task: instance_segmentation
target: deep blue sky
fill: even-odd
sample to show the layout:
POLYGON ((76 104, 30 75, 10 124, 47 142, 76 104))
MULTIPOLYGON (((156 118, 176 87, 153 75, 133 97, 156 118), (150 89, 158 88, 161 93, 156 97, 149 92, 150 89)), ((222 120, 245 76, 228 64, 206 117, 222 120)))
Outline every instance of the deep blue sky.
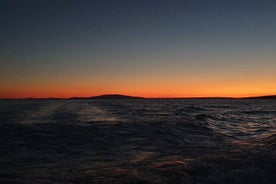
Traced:
POLYGON ((199 96, 222 95, 235 96, 276 93, 275 75, 276 63, 276 1, 260 0, 197 0, 184 1, 164 0, 125 0, 77 1, 63 0, 56 1, 44 0, 22 1, 0 0, 0 60, 1 64, 0 73, 0 79, 1 85, 0 96, 61 96, 84 95, 114 92, 148 96, 199 96))

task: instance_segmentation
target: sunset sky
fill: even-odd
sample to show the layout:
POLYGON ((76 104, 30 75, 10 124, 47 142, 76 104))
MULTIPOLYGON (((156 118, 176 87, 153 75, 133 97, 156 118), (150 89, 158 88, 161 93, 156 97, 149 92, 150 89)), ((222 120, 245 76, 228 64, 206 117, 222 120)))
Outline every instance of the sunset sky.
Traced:
POLYGON ((103 94, 117 93, 129 95, 149 97, 195 97, 224 96, 233 97, 267 95, 276 94, 276 0, 184 0, 180 1, 170 0, 75 0, 32 0, 0 0, 0 98, 51 97, 91 96, 103 94))

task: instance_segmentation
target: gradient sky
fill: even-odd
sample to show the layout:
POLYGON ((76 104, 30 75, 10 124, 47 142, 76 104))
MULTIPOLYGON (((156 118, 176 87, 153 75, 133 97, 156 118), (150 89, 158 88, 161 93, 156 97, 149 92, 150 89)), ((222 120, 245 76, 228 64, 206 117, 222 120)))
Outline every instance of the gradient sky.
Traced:
POLYGON ((180 1, 168 0, 102 0, 98 1, 64 0, 32 0, 0 0, 0 98, 17 97, 55 97, 92 96, 107 93, 120 93, 130 95, 150 97, 188 97, 211 96, 250 96, 276 94, 276 0, 184 0, 180 1))

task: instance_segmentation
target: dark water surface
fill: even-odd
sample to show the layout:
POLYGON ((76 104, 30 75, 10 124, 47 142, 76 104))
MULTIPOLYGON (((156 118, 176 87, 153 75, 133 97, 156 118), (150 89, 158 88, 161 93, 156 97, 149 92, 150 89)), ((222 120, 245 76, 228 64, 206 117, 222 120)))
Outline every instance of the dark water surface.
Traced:
POLYGON ((4 100, 0 101, 0 183, 7 184, 15 183, 20 184, 79 184, 102 183, 158 183, 162 184, 197 183, 276 183, 276 100, 224 100, 220 99, 204 100, 155 100, 146 99, 142 100, 4 100))

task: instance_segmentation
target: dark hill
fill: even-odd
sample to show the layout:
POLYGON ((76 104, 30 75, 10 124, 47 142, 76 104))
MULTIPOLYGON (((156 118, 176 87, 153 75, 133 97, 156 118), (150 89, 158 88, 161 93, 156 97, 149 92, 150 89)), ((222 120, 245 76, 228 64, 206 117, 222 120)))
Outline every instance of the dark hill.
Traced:
POLYGON ((90 99, 144 99, 141 97, 137 97, 124 95, 116 94, 107 94, 98 96, 92 97, 88 98, 90 99))
POLYGON ((262 96, 252 97, 247 97, 243 99, 276 99, 276 95, 270 95, 266 96, 262 96))

